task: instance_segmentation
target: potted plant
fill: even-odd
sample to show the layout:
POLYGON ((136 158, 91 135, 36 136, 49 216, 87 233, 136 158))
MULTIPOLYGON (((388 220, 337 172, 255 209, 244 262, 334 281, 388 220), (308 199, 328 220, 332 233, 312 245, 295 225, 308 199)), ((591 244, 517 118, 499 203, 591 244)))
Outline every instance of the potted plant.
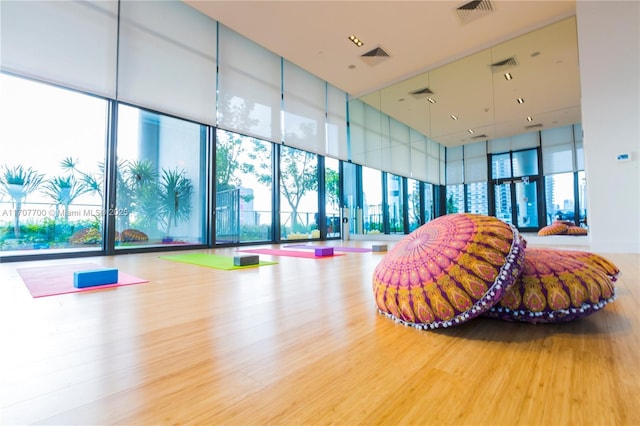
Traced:
POLYGON ((19 220, 23 202, 30 193, 36 190, 41 183, 44 175, 37 172, 30 167, 25 169, 20 165, 11 168, 5 165, 3 173, 0 177, 0 191, 8 195, 13 200, 14 206, 14 238, 20 238, 20 229, 19 220))

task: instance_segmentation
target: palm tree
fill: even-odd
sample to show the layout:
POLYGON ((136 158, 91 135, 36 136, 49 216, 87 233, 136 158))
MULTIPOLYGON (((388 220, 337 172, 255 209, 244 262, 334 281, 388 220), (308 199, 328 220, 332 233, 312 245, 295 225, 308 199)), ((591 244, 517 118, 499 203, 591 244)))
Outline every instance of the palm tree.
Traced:
POLYGON ((180 222, 188 219, 190 215, 192 206, 191 199, 193 188, 191 181, 186 175, 186 171, 172 170, 168 170, 164 169, 161 176, 160 197, 162 201, 161 208, 165 221, 165 231, 167 236, 170 236, 171 228, 172 224, 176 226, 180 222))
POLYGON ((34 191, 40 184, 45 175, 38 173, 30 167, 25 170, 21 165, 10 168, 5 165, 3 174, 0 177, 0 191, 11 197, 14 203, 14 232, 15 238, 20 238, 20 230, 19 221, 22 204, 28 194, 34 191))

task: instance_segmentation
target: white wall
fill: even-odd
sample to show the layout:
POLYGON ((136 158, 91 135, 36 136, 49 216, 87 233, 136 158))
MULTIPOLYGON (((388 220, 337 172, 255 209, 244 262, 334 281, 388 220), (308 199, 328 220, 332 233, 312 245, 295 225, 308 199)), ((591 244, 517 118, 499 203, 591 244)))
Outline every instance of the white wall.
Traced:
POLYGON ((640 1, 596 1, 578 0, 576 4, 582 97, 582 121, 584 136, 585 169, 587 180, 588 219, 592 251, 604 253, 611 252, 627 252, 640 253, 640 32, 640 1), (631 153, 631 160, 626 162, 616 161, 616 154, 631 153))

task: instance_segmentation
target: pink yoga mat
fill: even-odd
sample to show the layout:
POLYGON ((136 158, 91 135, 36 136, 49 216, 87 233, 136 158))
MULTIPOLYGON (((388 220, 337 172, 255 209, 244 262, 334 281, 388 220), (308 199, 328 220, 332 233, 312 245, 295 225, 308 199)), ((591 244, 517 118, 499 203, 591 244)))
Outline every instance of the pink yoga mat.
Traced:
POLYGON ((78 271, 103 268, 106 268, 101 265, 90 263, 79 263, 75 264, 58 265, 38 267, 20 268, 17 271, 31 294, 34 298, 78 292, 98 290, 123 286, 148 282, 148 280, 143 279, 118 271, 118 283, 82 288, 78 288, 74 287, 74 272, 78 271))
POLYGON ((287 250, 273 249, 250 249, 248 250, 237 250, 240 252, 278 256, 299 257, 304 258, 321 259, 333 257, 338 256, 344 256, 344 254, 337 254, 335 253, 331 256, 317 256, 313 253, 306 251, 287 250))

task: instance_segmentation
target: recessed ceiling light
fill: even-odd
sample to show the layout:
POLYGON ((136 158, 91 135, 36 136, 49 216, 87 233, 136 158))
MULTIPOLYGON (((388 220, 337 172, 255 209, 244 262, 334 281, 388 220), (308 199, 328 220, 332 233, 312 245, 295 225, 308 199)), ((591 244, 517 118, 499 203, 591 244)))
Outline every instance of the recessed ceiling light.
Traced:
POLYGON ((352 41, 355 45, 359 47, 363 46, 364 43, 360 40, 354 35, 352 35, 348 37, 350 41, 352 41))
POLYGON ((533 121, 532 120, 532 117, 530 116, 529 116, 525 119, 529 122, 533 121))
POLYGON ((452 118, 450 119, 457 120, 458 120, 458 117, 454 115, 449 116, 452 118))
POLYGON ((473 135, 474 131, 473 129, 469 129, 468 131, 471 135, 472 133, 473 135))
POLYGON ((513 76, 508 72, 504 74, 504 76, 506 80, 510 80, 513 79, 513 76))
POLYGON ((427 102, 434 104, 437 102, 432 98, 430 97, 426 99, 429 101, 427 102))
POLYGON ((522 98, 517 98, 517 103, 522 104, 524 103, 524 99, 522 98))

